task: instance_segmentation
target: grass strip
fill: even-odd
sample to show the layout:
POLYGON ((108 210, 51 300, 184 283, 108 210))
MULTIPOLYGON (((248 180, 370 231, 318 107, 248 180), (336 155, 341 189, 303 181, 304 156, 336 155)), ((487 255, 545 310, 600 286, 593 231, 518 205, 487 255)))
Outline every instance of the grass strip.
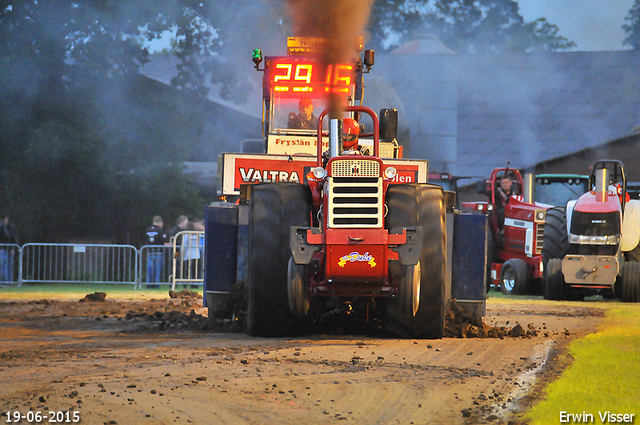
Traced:
POLYGON ((624 422, 625 417, 615 417, 615 422, 606 416, 603 421, 601 416, 608 412, 614 414, 634 414, 632 423, 640 423, 640 405, 638 401, 640 394, 640 304, 603 303, 602 307, 607 309, 606 317, 597 332, 571 342, 568 348, 568 354, 575 360, 559 379, 551 383, 545 391, 545 398, 526 414, 532 425, 545 425, 565 423, 588 423, 603 424, 624 422), (566 414, 583 415, 580 417, 568 417, 566 414), (561 412, 567 413, 561 417, 561 412))
MULTIPOLYGON (((172 285, 161 284, 159 288, 150 288, 146 286, 140 289, 136 289, 133 285, 109 284, 92 284, 76 283, 78 284, 43 283, 29 284, 25 283, 21 287, 13 286, 6 286, 0 287, 0 300, 37 300, 41 299, 60 300, 80 299, 86 295, 96 292, 103 292, 107 293, 107 299, 158 299, 169 298, 168 293, 172 285)), ((183 289, 188 289, 195 292, 202 292, 202 286, 192 287, 189 285, 176 285, 176 291, 180 291, 183 289)))

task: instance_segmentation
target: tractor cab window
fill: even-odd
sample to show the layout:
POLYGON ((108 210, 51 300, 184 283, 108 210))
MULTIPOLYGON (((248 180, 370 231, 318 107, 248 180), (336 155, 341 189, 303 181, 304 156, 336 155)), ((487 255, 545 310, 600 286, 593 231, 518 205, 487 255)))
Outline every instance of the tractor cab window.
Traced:
POLYGON ((535 193, 536 202, 556 206, 562 206, 566 205, 568 201, 578 199, 581 195, 587 191, 588 181, 586 177, 582 178, 576 177, 567 179, 547 177, 536 178, 535 193))
MULTIPOLYGON (((288 132, 316 134, 317 129, 318 117, 326 107, 326 99, 302 98, 286 98, 275 96, 272 103, 270 132, 275 133, 288 132)), ((325 131, 328 127, 328 121, 325 117, 323 125, 325 131)))

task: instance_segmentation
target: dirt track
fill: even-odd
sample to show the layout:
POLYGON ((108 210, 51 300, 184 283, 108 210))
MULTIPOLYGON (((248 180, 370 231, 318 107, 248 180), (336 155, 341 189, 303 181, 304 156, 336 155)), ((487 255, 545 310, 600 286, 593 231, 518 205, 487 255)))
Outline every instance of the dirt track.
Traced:
MULTIPOLYGON (((83 424, 168 424, 172 423, 221 424, 323 424, 339 421, 364 424, 417 424, 520 423, 514 414, 520 412, 536 376, 551 379, 563 369, 555 357, 569 340, 593 331, 603 316, 596 303, 566 304, 501 300, 488 303, 486 325, 514 327, 517 323, 537 330, 538 336, 494 338, 447 338, 440 340, 401 340, 360 336, 316 335, 302 339, 260 339, 237 333, 195 330, 203 327, 201 300, 177 299, 142 301, 118 301, 107 298, 106 302, 42 301, 0 301, 0 397, 4 423, 7 411, 40 411, 47 420, 49 411, 78 411, 83 424)), ((228 323, 217 330, 232 330, 228 323)))

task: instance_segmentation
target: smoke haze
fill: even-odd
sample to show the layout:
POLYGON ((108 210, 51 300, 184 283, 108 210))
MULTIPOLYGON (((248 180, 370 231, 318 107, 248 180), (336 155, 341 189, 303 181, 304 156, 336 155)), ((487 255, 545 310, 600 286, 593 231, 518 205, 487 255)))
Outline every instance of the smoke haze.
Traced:
POLYGON ((634 4, 634 0, 617 0, 613 1, 591 0, 518 0, 519 12, 527 22, 543 17, 552 23, 558 25, 561 35, 576 42, 577 46, 572 50, 581 51, 601 51, 622 50, 628 48, 622 44, 626 36, 622 28, 626 17, 634 4))
MULTIPOLYGON (((347 1, 335 0, 287 0, 288 12, 291 16, 293 35, 300 37, 316 37, 326 39, 328 44, 328 48, 319 59, 324 64, 349 63, 355 62, 357 53, 354 47, 356 38, 360 36, 367 38, 365 29, 369 18, 373 0, 351 0, 347 1)), ((330 98, 329 101, 332 117, 337 116, 341 100, 336 98, 330 98)))

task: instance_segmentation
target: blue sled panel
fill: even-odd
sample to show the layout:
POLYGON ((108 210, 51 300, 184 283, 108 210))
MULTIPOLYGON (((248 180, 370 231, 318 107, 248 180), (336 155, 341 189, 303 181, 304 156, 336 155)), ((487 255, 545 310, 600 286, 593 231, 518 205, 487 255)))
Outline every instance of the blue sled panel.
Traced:
POLYGON ((459 300, 484 301, 486 294, 486 243, 487 221, 486 216, 477 214, 466 214, 458 213, 454 217, 452 276, 452 298, 459 300))
POLYGON ((205 266, 204 289, 205 293, 228 294, 231 290, 232 285, 236 282, 238 231, 238 205, 225 202, 216 202, 206 207, 205 214, 205 266))

